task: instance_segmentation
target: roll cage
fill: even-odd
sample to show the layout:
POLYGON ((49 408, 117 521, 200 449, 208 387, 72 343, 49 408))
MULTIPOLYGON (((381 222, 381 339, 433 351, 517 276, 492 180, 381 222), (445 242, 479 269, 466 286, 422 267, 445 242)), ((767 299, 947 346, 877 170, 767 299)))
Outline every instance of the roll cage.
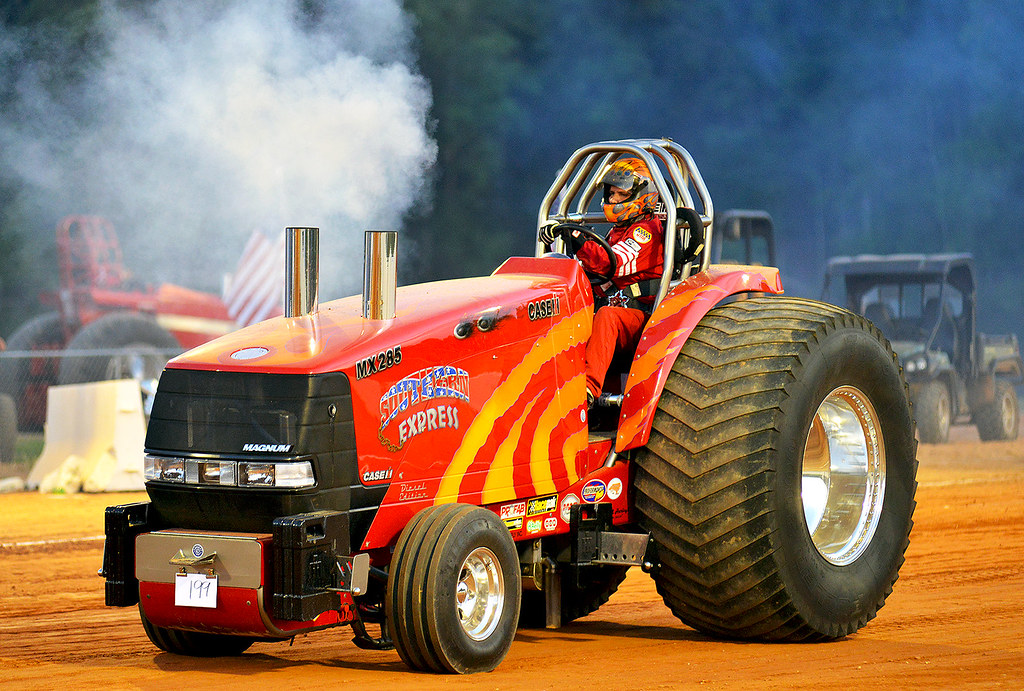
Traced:
MULTIPOLYGON (((594 200, 601 195, 601 180, 614 161, 622 157, 637 157, 644 161, 650 171, 663 209, 665 233, 664 252, 664 270, 654 305, 662 301, 675 281, 708 268, 711 255, 711 229, 714 213, 711 197, 691 155, 682 147, 670 139, 636 139, 598 142, 579 148, 562 167, 540 204, 537 230, 550 221, 582 224, 607 223, 602 210, 590 208, 594 200), (691 230, 681 209, 693 209, 705 228, 703 246, 694 258, 676 265, 677 249, 689 245, 691 230), (700 209, 694 204, 699 201, 700 209)), ((541 257, 547 249, 538 239, 535 256, 541 257)), ((558 237, 555 247, 557 251, 564 248, 563 241, 558 237)))

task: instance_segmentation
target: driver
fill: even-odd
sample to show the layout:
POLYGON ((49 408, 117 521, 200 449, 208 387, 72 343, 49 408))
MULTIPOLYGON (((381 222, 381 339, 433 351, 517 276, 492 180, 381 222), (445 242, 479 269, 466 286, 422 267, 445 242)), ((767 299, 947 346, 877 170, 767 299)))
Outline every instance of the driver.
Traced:
MULTIPOLYGON (((642 331, 650 315, 663 271, 663 223, 655 214, 658 198, 649 169, 641 159, 632 157, 616 160, 602 179, 604 215, 613 225, 606 238, 616 259, 615 270, 611 280, 594 287, 596 309, 592 334, 586 346, 586 372, 588 407, 600 396, 608 369, 615 355, 635 352, 642 331)), ((558 235, 576 247, 575 256, 589 274, 607 275, 611 268, 608 255, 597 242, 582 239, 579 233, 552 223, 540 229, 539 240, 549 246, 558 235)))

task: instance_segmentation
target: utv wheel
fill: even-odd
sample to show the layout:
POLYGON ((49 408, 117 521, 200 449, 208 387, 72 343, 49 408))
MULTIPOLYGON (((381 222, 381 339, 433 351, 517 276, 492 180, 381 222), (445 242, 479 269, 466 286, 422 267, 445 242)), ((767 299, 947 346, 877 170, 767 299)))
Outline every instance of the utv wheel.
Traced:
POLYGON ((240 655, 254 643, 254 639, 249 637, 186 631, 156 626, 149 621, 140 605, 139 609, 143 628, 151 642, 161 650, 174 654, 196 657, 223 657, 240 655))
MULTIPOLYGON (((625 578, 629 567, 615 566, 595 566, 582 569, 579 573, 580 582, 577 586, 577 571, 568 566, 563 566, 559 576, 561 587, 561 621, 563 625, 590 614, 595 611, 608 600, 625 578)), ((540 591, 524 590, 522 594, 522 602, 519 624, 519 628, 544 628, 546 623, 545 608, 545 593, 540 591)))
POLYGON ((914 402, 913 412, 917 423, 920 440, 924 443, 948 443, 952 414, 952 409, 949 388, 941 381, 936 380, 925 383, 921 388, 914 402))
POLYGON ((975 415, 975 421, 978 431, 981 441, 1000 441, 1017 439, 1019 431, 1019 403, 1015 388, 1009 382, 999 379, 995 379, 995 401, 991 404, 980 408, 975 415))
POLYGON ((7 351, 43 351, 38 358, 18 357, 0 357, 0 392, 10 395, 17 403, 20 430, 28 431, 42 431, 46 413, 46 391, 50 385, 57 383, 59 358, 51 357, 53 351, 62 349, 66 341, 59 313, 53 312, 36 316, 17 329, 7 341, 7 351))
POLYGON ((765 296, 713 308, 695 328, 674 365, 658 407, 649 444, 637 454, 634 491, 641 524, 650 531, 657 547, 656 585, 666 604, 683 622, 709 634, 732 638, 793 641, 834 639, 855 632, 873 618, 891 592, 909 542, 916 485, 916 445, 905 385, 894 354, 878 330, 863 318, 820 302, 765 296))
POLYGON ((396 545, 387 586, 386 609, 390 634, 403 661, 413 669, 461 673, 491 671, 503 660, 513 642, 519 614, 521 586, 518 555, 510 533, 494 513, 482 508, 463 504, 449 504, 424 509, 415 515, 402 532, 396 545))

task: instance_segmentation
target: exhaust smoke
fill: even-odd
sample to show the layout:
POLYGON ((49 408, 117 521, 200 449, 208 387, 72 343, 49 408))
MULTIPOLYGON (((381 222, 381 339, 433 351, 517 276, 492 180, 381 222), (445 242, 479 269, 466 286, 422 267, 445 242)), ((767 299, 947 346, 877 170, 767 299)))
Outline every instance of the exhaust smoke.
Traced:
POLYGON ((29 244, 53 243, 45 229, 66 213, 91 213, 110 217, 117 229, 127 260, 137 278, 149 283, 170 282, 219 293, 221 274, 234 266, 253 228, 274 234, 300 223, 325 229, 321 294, 335 297, 358 290, 359 231, 368 227, 398 227, 407 212, 421 197, 437 152, 424 123, 430 103, 429 85, 413 69, 411 25, 397 0, 226 0, 215 3, 181 3, 173 0, 146 3, 101 2, 94 46, 85 59, 63 60, 45 27, 0 29, 0 95, 5 95, 0 124, 0 171, 19 195, 6 209, 17 209, 29 244))

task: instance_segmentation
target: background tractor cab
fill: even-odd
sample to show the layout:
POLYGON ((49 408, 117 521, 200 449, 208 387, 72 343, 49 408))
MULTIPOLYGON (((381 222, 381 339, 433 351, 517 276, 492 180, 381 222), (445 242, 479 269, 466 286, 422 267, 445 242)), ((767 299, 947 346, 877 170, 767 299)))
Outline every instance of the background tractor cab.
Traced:
POLYGON ((992 336, 976 332, 977 297, 973 258, 968 254, 906 255, 834 257, 829 262, 822 296, 866 316, 884 333, 901 359, 914 403, 921 441, 932 443, 947 442, 950 424, 961 417, 977 425, 981 440, 1004 440, 1018 437, 1018 402, 1013 383, 1020 382, 1023 368, 1015 334, 992 336))
POLYGON ((715 243, 713 243, 712 263, 720 263, 769 266, 777 266, 773 221, 768 212, 761 210, 730 209, 716 215, 714 222, 715 243))

